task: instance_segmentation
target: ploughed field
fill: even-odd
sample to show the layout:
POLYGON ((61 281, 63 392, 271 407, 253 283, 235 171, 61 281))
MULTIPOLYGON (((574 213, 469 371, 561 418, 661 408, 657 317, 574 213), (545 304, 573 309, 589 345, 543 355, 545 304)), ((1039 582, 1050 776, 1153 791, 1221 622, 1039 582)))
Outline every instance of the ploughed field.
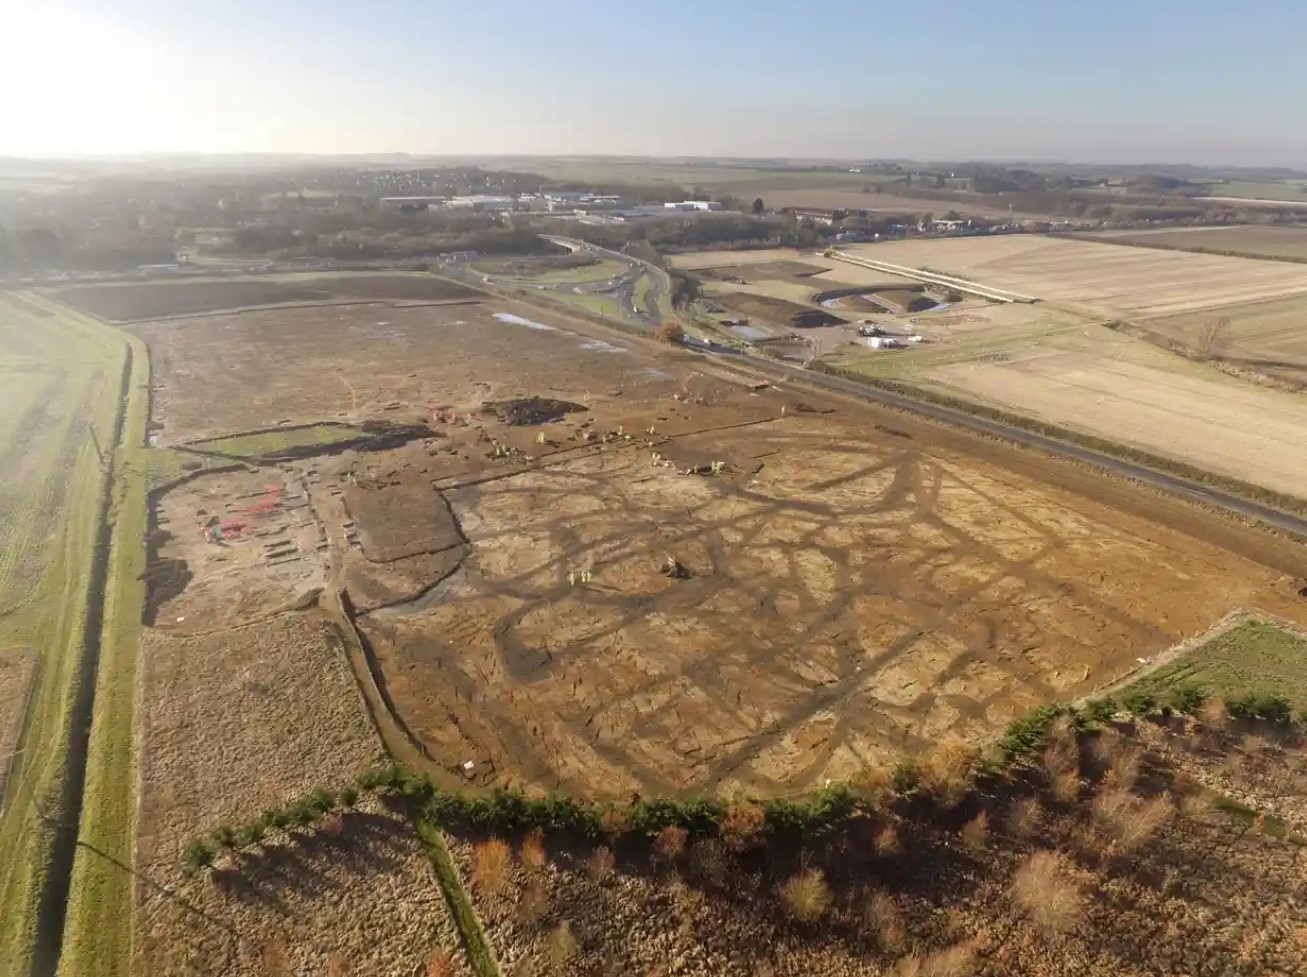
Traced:
POLYGON ((140 325, 155 367, 154 419, 170 442, 320 420, 425 422, 430 432, 392 450, 333 454, 199 477, 157 499, 150 580, 154 640, 185 641, 189 655, 220 656, 243 624, 299 618, 346 596, 333 627, 355 627, 364 640, 353 674, 433 765, 481 783, 516 783, 604 796, 740 788, 771 795, 799 791, 933 741, 946 730, 983 737, 1036 704, 1086 694, 1237 607, 1258 606, 1292 617, 1299 602, 1289 577, 1215 546, 1219 525, 1198 512, 1152 521, 1158 500, 1128 487, 896 415, 782 385, 764 388, 692 354, 645 345, 560 316, 490 298, 478 305, 404 309, 342 306, 248 312, 140 325))

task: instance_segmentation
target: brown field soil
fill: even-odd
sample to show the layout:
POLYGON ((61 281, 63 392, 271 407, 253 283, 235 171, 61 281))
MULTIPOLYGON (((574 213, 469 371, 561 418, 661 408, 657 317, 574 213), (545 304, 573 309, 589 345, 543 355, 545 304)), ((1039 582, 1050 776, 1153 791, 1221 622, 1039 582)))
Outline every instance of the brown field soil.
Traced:
MULTIPOLYGON (((648 362, 640 363, 609 335, 600 340, 559 315, 498 301, 474 306, 391 308, 347 305, 255 311, 193 319, 154 322, 134 327, 150 347, 155 382, 154 403, 162 441, 172 443, 260 428, 283 421, 306 423, 335 419, 355 422, 372 418, 406 422, 427 422, 432 406, 453 406, 463 413, 476 411, 484 401, 565 390, 574 402, 615 388, 628 381, 647 379, 648 362), (548 330, 494 319, 500 311, 525 318, 548 330), (211 369, 220 360, 224 369, 211 369)), ((660 371, 668 376, 685 374, 672 368, 660 371)))
POLYGON ((1168 228, 1149 231, 1109 231, 1093 235, 1092 239, 1111 243, 1155 245, 1181 249, 1234 251, 1250 257, 1283 257, 1307 259, 1307 228, 1246 225, 1200 228, 1168 228))
POLYGON ((803 278, 821 273, 828 270, 825 265, 783 259, 730 266, 713 267, 705 270, 705 276, 716 278, 729 278, 738 277, 746 280, 761 279, 782 279, 803 278))
MULTIPOLYGON (((1279 574, 1192 537, 1226 539, 1221 523, 1189 513, 1178 532, 1153 521, 1151 497, 1058 468, 1003 468, 1017 457, 921 424, 837 401, 835 415, 801 412, 800 401, 826 405, 816 394, 750 390, 749 381, 688 355, 588 333, 585 325, 497 300, 478 307, 405 309, 321 308, 248 313, 142 326, 156 360, 156 419, 168 430, 246 430, 285 418, 426 417, 433 436, 384 452, 349 451, 240 474, 206 476, 164 497, 159 579, 185 585, 159 594, 159 628, 181 633, 276 612, 321 588, 346 588, 388 696, 403 723, 443 768, 475 760, 477 780, 566 787, 602 795, 744 786, 776 794, 852 773, 866 760, 921 746, 949 728, 982 737, 1034 704, 1084 693, 1126 671, 1134 660, 1199 631, 1237 605, 1296 615, 1299 602, 1279 574), (223 547, 204 541, 199 510, 224 516, 276 484, 283 510, 223 547), (523 396, 549 397, 589 408, 539 426, 510 426, 484 405, 523 396), (221 351, 230 365, 206 386, 190 382, 221 351), (690 576, 671 580, 658 569, 672 555, 690 576), (722 460, 721 476, 678 473, 722 460), (499 309, 536 324, 495 321, 499 309), (292 541, 270 554, 269 540, 292 541)), ((1269 561, 1271 541, 1250 550, 1269 561)))
POLYGON ((305 282, 339 297, 370 299, 414 301, 475 300, 485 297, 482 293, 447 279, 425 274, 401 275, 373 275, 361 274, 332 277, 316 277, 305 282))
POLYGON ((765 295, 743 292, 720 293, 712 297, 714 302, 735 312, 779 326, 803 328, 838 324, 846 320, 822 310, 802 305, 798 303, 765 295))
POLYGON ((208 312, 239 307, 329 300, 329 292, 314 288, 285 284, 270 280, 234 280, 175 283, 140 283, 74 287, 56 290, 53 297, 92 315, 114 322, 125 322, 208 312))
POLYGON ((24 648, 0 649, 0 798, 4 795, 10 763, 10 755, 15 748, 20 734, 27 698, 37 659, 35 654, 24 648))
POLYGON ((1295 395, 1230 381, 1215 374, 1187 373, 1129 356, 1114 357, 1108 346, 1071 349, 1049 346, 1013 351, 990 358, 941 366, 924 375, 991 403, 1006 405, 1048 421, 1077 428, 1196 464, 1212 471, 1253 482, 1289 494, 1301 494, 1307 479, 1307 403, 1295 395))
POLYGON ((1237 735, 1196 726, 1196 737, 1147 725, 1135 732, 1092 734, 1064 760, 1076 797, 1055 797, 1050 789, 988 792, 949 814, 905 817, 891 809, 799 851, 784 848, 738 854, 715 838, 695 841, 673 856, 652 860, 646 850, 596 854, 597 848, 546 844, 544 862, 526 861, 520 839, 512 839, 516 855, 497 886, 477 871, 479 838, 456 837, 451 848, 505 973, 550 973, 568 976, 615 973, 729 977, 800 974, 816 977, 1008 977, 1012 975, 1157 974, 1301 975, 1307 938, 1298 908, 1307 894, 1307 860, 1300 846, 1277 837, 1259 823, 1212 808, 1212 799, 1184 777, 1192 739, 1202 738, 1202 754, 1239 770, 1302 768, 1301 741, 1242 746, 1237 735), (827 897, 811 923, 798 921, 782 895, 787 880, 816 871, 827 897), (979 843, 967 843, 962 827, 983 811, 988 823, 979 843), (1145 776, 1131 775, 1124 759, 1136 750, 1148 759, 1145 776), (880 850, 875 839, 892 829, 899 847, 880 850), (1030 830, 1019 827, 1023 809, 1033 812, 1030 830))
POLYGON ((763 425, 676 439, 658 450, 675 461, 671 470, 651 465, 649 449, 615 450, 446 493, 472 550, 460 569, 422 600, 362 617, 396 706, 433 754, 450 767, 470 758, 502 779, 608 795, 732 788, 783 794, 849 775, 865 763, 922 747, 949 729, 980 737, 1039 703, 1078 696, 1236 607, 1267 602, 1295 613, 1297 600, 1279 577, 1216 548, 981 462, 824 416, 788 415, 763 425), (681 465, 726 460, 729 478, 678 475, 681 465), (658 570, 669 555, 686 567, 689 579, 671 580, 658 570))
POLYGON ((982 284, 1011 289, 1045 300, 1108 316, 1133 317, 1168 314, 1307 294, 1307 266, 1242 258, 1148 249, 1131 249, 1101 243, 1026 235, 893 242, 849 247, 848 251, 876 260, 956 275, 982 284))
POLYGON ((1307 295, 1293 298, 1245 304, 1200 312, 1143 319, 1137 323, 1146 333, 1208 355, 1238 370, 1244 370, 1297 384, 1307 384, 1307 331, 1302 327, 1307 320, 1307 295), (1211 338, 1213 329, 1217 329, 1215 340, 1211 338))
POLYGON ((457 941, 436 881, 408 826, 374 810, 345 814, 337 837, 298 838, 282 835, 261 849, 224 857, 213 879, 183 876, 179 862, 190 839, 224 824, 239 825, 318 786, 340 787, 382 754, 339 643, 320 612, 285 614, 262 623, 182 636, 148 628, 142 642, 140 806, 136 855, 138 915, 135 972, 143 975, 182 973, 262 976, 271 955, 283 953, 290 972, 323 972, 334 953, 362 972, 409 977, 439 948, 457 949, 457 941))

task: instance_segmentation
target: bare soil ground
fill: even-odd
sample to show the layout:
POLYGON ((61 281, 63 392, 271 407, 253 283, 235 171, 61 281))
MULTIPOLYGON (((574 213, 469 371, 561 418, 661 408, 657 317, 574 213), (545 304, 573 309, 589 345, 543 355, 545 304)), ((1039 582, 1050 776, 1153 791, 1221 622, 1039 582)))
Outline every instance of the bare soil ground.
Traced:
POLYGON ((375 418, 408 422, 429 420, 433 406, 474 413, 484 401, 568 389, 567 400, 597 395, 648 376, 610 335, 600 341, 560 317, 502 301, 483 305, 412 308, 337 306, 261 311, 155 323, 134 327, 150 346, 155 382, 155 408, 163 442, 178 442, 260 428, 283 421, 308 422, 332 419, 357 421, 375 418), (544 327, 539 328, 494 318, 500 310, 544 327), (224 363, 224 370, 212 370, 215 356, 224 363))
POLYGON ((829 270, 824 265, 806 262, 781 259, 729 266, 714 267, 704 270, 707 276, 715 278, 729 278, 738 277, 748 279, 758 278, 775 279, 803 278, 829 270))
POLYGON ((1307 259, 1307 229, 1296 227, 1239 225, 1224 227, 1192 228, 1168 228, 1149 231, 1108 231, 1093 235, 1093 239, 1111 243, 1155 245, 1180 249, 1232 251, 1251 257, 1282 257, 1307 259))
POLYGON ((984 284, 1010 288, 1049 301, 1111 316, 1132 317, 1168 314, 1307 294, 1307 267, 1241 258, 1148 249, 1128 249, 1107 244, 1027 235, 891 242, 850 247, 848 251, 881 261, 957 275, 984 284))
POLYGON ((331 294, 321 289, 283 284, 272 280, 242 280, 175 283, 140 283, 81 286, 57 290, 54 297, 87 313, 112 322, 126 322, 252 306, 329 300, 331 294))
POLYGON ((179 864, 186 842, 223 824, 241 824, 318 786, 339 787, 382 754, 338 642, 322 614, 290 613, 259 623, 185 636, 149 629, 142 643, 141 778, 136 864, 138 916, 135 971, 140 974, 263 975, 274 971, 269 960, 283 956, 288 972, 327 972, 335 955, 361 972, 410 977, 437 948, 457 949, 457 940, 430 867, 407 826, 375 811, 345 814, 339 831, 311 839, 287 837, 266 852, 247 851, 220 865, 214 880, 184 877, 179 864))
MULTIPOLYGON (((1300 846, 1268 834, 1261 822, 1226 814, 1173 762, 1185 735, 1126 727, 1124 736, 1113 729, 1036 764, 1023 780, 999 785, 942 817, 891 811, 801 850, 782 847, 740 855, 717 839, 700 840, 666 858, 651 859, 646 852, 553 846, 528 860, 522 843, 498 885, 483 871, 476 838, 459 838, 451 846, 506 973, 580 976, 620 973, 725 977, 796 974, 824 977, 1072 975, 1091 974, 1227 974, 1237 977, 1307 974, 1300 904, 1307 896, 1307 857, 1300 846), (814 920, 801 921, 783 891, 790 880, 816 872, 826 898, 798 903, 813 909, 814 920), (1064 774, 1057 788, 1047 786, 1050 769, 1064 774), (982 812, 988 821, 979 832, 968 826, 982 812)), ((1240 763, 1276 766, 1274 757, 1249 754, 1240 763)), ((1213 756, 1229 750, 1229 744, 1208 746, 1213 756)))
POLYGON ((325 290, 335 296, 353 298, 416 301, 476 300, 484 297, 482 293, 450 280, 426 274, 398 275, 377 275, 359 274, 334 277, 319 277, 311 280, 313 287, 325 290))
POLYGON ((788 792, 845 776, 900 749, 915 750, 950 729, 980 736, 1040 702, 1074 697, 1127 670, 1135 660, 1203 628, 1236 605, 1267 602, 1296 613, 1296 599, 1281 578, 1200 542, 1026 481, 993 466, 822 416, 787 416, 768 423, 659 445, 672 470, 650 465, 651 448, 614 450, 446 493, 472 550, 460 569, 419 601, 361 618, 398 709, 434 755, 450 767, 469 759, 507 779, 607 795, 743 787, 767 793, 788 792), (678 475, 685 466, 725 460, 729 478, 678 475), (689 579, 669 579, 658 570, 669 555, 686 568, 689 579))
POLYGON ((824 311, 779 298, 742 292, 715 295, 713 299, 716 303, 748 317, 784 327, 803 328, 838 324, 846 320, 824 311))
POLYGON ((1307 471, 1307 405, 1296 395, 1240 383, 1196 368, 1187 372, 1177 363, 1159 362, 1167 353, 1151 358, 1136 356, 1129 349, 1115 355, 1110 339, 1100 344, 1071 348, 1053 344, 1019 348, 977 360, 949 364, 927 371, 926 376, 986 401, 1196 464, 1204 468, 1290 494, 1301 494, 1307 471))

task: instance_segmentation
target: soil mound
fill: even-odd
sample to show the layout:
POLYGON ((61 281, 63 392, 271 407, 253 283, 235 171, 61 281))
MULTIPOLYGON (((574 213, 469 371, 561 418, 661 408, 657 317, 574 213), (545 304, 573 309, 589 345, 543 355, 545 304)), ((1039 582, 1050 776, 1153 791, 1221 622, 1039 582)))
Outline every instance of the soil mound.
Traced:
POLYGON ((492 414, 501 421, 512 426, 524 426, 560 421, 569 413, 586 412, 587 408, 581 405, 551 398, 528 397, 510 400, 487 402, 482 405, 483 410, 492 414))

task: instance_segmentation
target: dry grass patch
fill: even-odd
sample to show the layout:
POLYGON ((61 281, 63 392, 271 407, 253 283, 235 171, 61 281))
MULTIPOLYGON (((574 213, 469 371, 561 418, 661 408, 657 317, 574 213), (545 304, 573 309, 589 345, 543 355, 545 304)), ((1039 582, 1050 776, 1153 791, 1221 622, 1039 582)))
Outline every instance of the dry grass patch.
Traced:
POLYGON ((1137 849, 1155 835, 1175 815, 1175 809, 1168 798, 1160 795, 1146 802, 1126 790, 1110 788, 1100 794, 1093 803, 1092 812, 1094 820, 1107 833, 1117 851, 1129 852, 1137 849))
POLYGON ((888 893, 877 890, 867 896, 862 915, 864 924, 883 951, 894 954, 902 952, 907 943, 907 930, 903 915, 897 901, 888 893))
POLYGON ((510 846, 500 838, 491 838, 475 845, 473 852, 472 881, 475 886, 486 893, 496 894, 502 891, 507 881, 512 861, 512 852, 510 846))
POLYGON ((789 915, 798 921, 807 924, 814 923, 823 917, 832 903, 832 893, 822 870, 811 867, 800 871, 785 881, 780 887, 779 894, 783 905, 789 915))
POLYGON ((520 848, 520 859, 523 867, 532 872, 541 871, 547 862, 547 855, 543 830, 537 827, 533 829, 523 838, 520 848))
POLYGON ((989 841, 989 824, 988 813, 982 810, 971 820, 964 825, 960 831, 960 837, 964 846, 970 851, 977 853, 987 849, 989 841))
POLYGON ((579 948, 579 943, 572 930, 571 925, 568 920, 562 920, 550 933, 546 941, 547 953, 550 962, 557 968, 562 968, 577 955, 579 948))
POLYGON ((1050 851, 1039 851, 1028 856, 1017 870, 1010 885, 1010 896, 1034 924, 1048 934, 1061 934, 1071 931, 1083 915, 1086 901, 1082 890, 1075 878, 1069 861, 1061 854, 1050 851))
POLYGON ((1034 797, 1023 797, 1016 801, 1008 813, 1006 820, 1007 832, 1015 838, 1027 838, 1037 829, 1042 822, 1043 816, 1043 809, 1038 799, 1034 797))
POLYGON ((920 769, 920 784, 936 801, 946 811, 958 805, 969 790, 978 755, 976 747, 959 737, 951 735, 945 738, 927 757, 920 769))

